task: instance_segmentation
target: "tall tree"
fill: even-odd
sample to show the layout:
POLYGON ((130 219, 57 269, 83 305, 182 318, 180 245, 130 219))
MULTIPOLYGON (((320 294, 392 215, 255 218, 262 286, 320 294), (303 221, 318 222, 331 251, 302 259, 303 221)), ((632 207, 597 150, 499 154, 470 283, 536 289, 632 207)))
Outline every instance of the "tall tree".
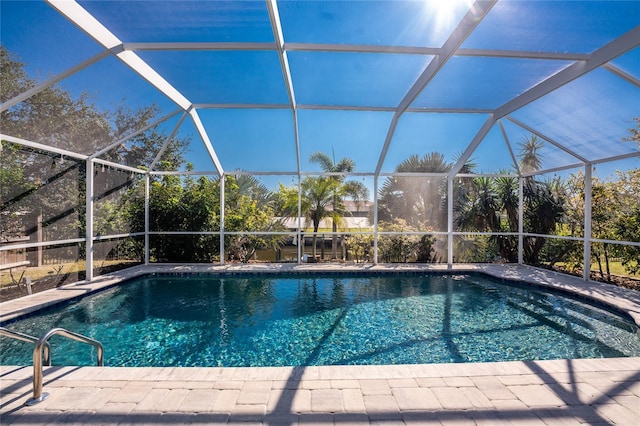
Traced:
MULTIPOLYGON (((344 175, 332 175, 327 178, 333 181, 337 184, 331 188, 331 199, 330 216, 332 220, 332 258, 337 258, 337 225, 345 215, 351 214, 345 206, 343 202, 348 198, 358 203, 367 200, 369 196, 369 192, 365 185, 360 182, 353 180, 347 181, 344 175)), ((355 168, 355 163, 352 159, 344 158, 337 162, 326 154, 322 152, 315 152, 310 157, 310 162, 319 164, 324 172, 331 173, 351 173, 355 168)))
MULTIPOLYGON (((496 233, 517 231, 518 213, 517 179, 508 177, 494 178, 479 177, 471 179, 470 188, 460 192, 461 196, 457 198, 455 222, 460 229, 467 231, 479 231, 496 233)), ((524 228, 526 232, 543 235, 553 233, 564 218, 565 209, 566 191, 559 180, 540 180, 530 176, 524 178, 523 198, 524 208, 524 228)), ((539 150, 543 147, 543 140, 533 135, 520 142, 520 169, 524 172, 531 173, 540 170, 542 163, 539 150)), ((517 262, 517 247, 515 239, 508 236, 492 235, 490 241, 502 258, 510 262, 517 262)), ((523 258, 526 263, 540 264, 540 253, 547 241, 544 237, 532 236, 525 239, 523 258)))
MULTIPOLYGON (((640 241, 640 197, 640 168, 635 168, 623 171, 617 170, 615 176, 610 176, 605 179, 592 178, 591 215, 591 237, 604 240, 612 240, 632 242, 640 241)), ((637 274, 640 270, 640 248, 632 245, 624 245, 601 242, 592 244, 591 261, 596 263, 601 279, 607 281, 611 281, 611 261, 614 257, 619 258, 626 271, 631 274, 637 274)), ((584 218, 584 205, 585 195, 584 174, 580 172, 570 176, 567 186, 569 186, 568 209, 571 213, 570 225, 574 228, 578 228, 579 234, 584 218)), ((583 260, 581 250, 575 254, 575 267, 581 267, 583 260)))
POLYGON ((519 142, 520 150, 519 158, 520 160, 520 168, 522 173, 528 173, 540 170, 543 160, 539 151, 544 146, 543 140, 536 135, 532 135, 519 142))
MULTIPOLYGON (((8 159, 19 163, 22 170, 22 178, 29 184, 15 186, 9 196, 0 200, 0 206, 3 216, 11 215, 20 219, 19 232, 34 236, 38 240, 56 240, 83 236, 84 230, 85 192, 84 188, 85 170, 84 163, 45 151, 15 145, 8 159)), ((77 99, 73 99, 70 94, 55 86, 38 93, 2 113, 0 117, 2 132, 8 135, 84 154, 95 152, 94 148, 109 141, 109 120, 89 102, 87 95, 82 95, 77 99)), ((3 103, 35 86, 35 81, 29 78, 25 70, 25 65, 16 58, 4 47, 0 45, 0 75, 2 87, 0 98, 3 103)), ((10 170, 12 165, 2 161, 2 170, 10 170)))
POLYGON ((509 177, 478 177, 472 178, 464 191, 460 191, 454 208, 455 216, 454 222, 459 230, 470 231, 490 232, 494 233, 489 237, 488 242, 493 251, 497 251, 501 258, 511 262, 517 262, 517 244, 513 237, 496 234, 506 232, 516 232, 518 223, 518 212, 517 179, 509 177))
MULTIPOLYGON (((0 169, 3 190, 0 199, 0 217, 12 217, 11 227, 14 234, 34 235, 34 241, 60 240, 85 236, 85 196, 86 172, 85 162, 48 152, 2 141, 3 159, 0 169)), ((133 110, 121 106, 112 111, 102 111, 95 106, 86 93, 76 98, 56 85, 40 92, 1 113, 0 124, 5 134, 82 154, 91 154, 144 127, 158 114, 158 108, 152 105, 133 110)), ((115 173, 105 172, 104 167, 95 169, 94 182, 96 217, 95 228, 97 232, 109 232, 117 222, 123 228, 122 217, 128 209, 123 203, 143 204, 143 192, 128 190, 134 183, 132 178, 124 180, 115 173)), ((147 166, 168 136, 153 128, 104 154, 102 158, 134 166, 147 166)), ((0 99, 4 102, 34 87, 36 83, 25 73, 25 65, 0 45, 0 99)), ((163 158, 170 160, 171 168, 177 168, 182 163, 187 140, 173 139, 163 158)), ((2 238, 8 237, 7 229, 0 229, 2 238)))
MULTIPOLYGON (((443 202, 446 192, 442 179, 437 177, 425 177, 395 176, 386 178, 379 192, 379 220, 391 223, 397 219, 402 219, 411 227, 422 230, 442 228, 446 223, 446 210, 443 202)), ((451 167, 442 154, 437 152, 430 152, 421 157, 417 155, 412 155, 400 163, 395 169, 395 173, 447 173, 451 167)))
POLYGON ((635 124, 635 127, 632 127, 628 129, 629 133, 629 135, 625 137, 623 137, 623 141, 635 143, 638 145, 638 149, 640 150, 640 117, 634 117, 633 120, 635 124))
POLYGON ((280 183, 278 194, 278 211, 281 215, 291 217, 298 217, 298 201, 300 204, 300 211, 307 221, 311 223, 313 228, 312 239, 312 255, 315 260, 317 253, 317 234, 321 221, 332 216, 333 212, 334 193, 340 184, 337 180, 326 177, 306 177, 300 183, 300 198, 298 195, 298 189, 294 186, 287 187, 280 183))
POLYGON ((226 176, 225 191, 225 231, 234 233, 229 234, 225 240, 225 248, 228 260, 235 260, 245 263, 252 259, 258 250, 270 249, 275 251, 279 250, 284 241, 284 237, 268 232, 281 232, 286 230, 280 220, 276 220, 275 213, 276 196, 258 179, 253 176, 240 174, 236 176, 226 176), (265 235, 253 234, 242 234, 239 232, 265 232, 265 235))

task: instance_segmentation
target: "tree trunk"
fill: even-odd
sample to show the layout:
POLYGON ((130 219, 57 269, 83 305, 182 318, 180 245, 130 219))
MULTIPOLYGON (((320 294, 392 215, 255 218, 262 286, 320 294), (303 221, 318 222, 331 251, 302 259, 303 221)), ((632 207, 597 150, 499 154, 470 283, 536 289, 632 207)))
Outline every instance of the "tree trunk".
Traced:
POLYGON ((539 254, 545 243, 545 238, 539 237, 533 237, 528 240, 530 245, 526 251, 528 255, 528 263, 535 265, 539 265, 540 261, 539 260, 539 254))
POLYGON ((610 282, 611 280, 610 265, 607 247, 607 243, 604 243, 603 246, 603 251, 605 259, 606 270, 607 278, 607 282, 610 282))
POLYGON ((595 249, 595 256, 597 260, 600 275, 604 280, 604 275, 602 267, 602 264, 601 260, 600 255, 595 249))

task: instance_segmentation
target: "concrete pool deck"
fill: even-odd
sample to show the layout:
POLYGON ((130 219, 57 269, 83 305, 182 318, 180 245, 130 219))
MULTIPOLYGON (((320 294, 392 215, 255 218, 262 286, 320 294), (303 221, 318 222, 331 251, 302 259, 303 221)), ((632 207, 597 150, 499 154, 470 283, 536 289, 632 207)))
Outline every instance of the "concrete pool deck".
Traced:
MULTIPOLYGON (((264 368, 186 368, 44 367, 44 391, 51 395, 42 403, 29 407, 22 405, 32 394, 33 367, 0 366, 0 421, 1 425, 18 424, 261 424, 269 425, 323 424, 548 424, 640 424, 640 358, 614 358, 490 363, 365 366, 272 367, 264 368)), ((90 283, 78 283, 0 304, 0 321, 5 321, 35 309, 92 291, 147 272, 275 271, 420 270, 447 270, 446 266, 384 265, 371 266, 321 264, 317 265, 232 265, 228 266, 180 265, 160 265, 133 268, 98 278, 90 283)), ((553 272, 516 265, 456 265, 450 272, 480 271, 494 275, 568 290, 616 307, 640 322, 640 292, 582 280, 553 272)))

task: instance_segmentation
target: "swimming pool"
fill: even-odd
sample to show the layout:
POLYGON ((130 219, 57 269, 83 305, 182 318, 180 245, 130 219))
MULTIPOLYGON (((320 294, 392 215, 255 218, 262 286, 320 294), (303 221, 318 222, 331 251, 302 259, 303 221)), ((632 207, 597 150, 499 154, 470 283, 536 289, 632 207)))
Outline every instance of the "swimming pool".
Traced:
MULTIPOLYGON (((480 274, 336 275, 309 274, 224 276, 212 274, 191 276, 165 275, 145 276, 11 324, 7 328, 38 336, 53 327, 63 327, 89 336, 102 342, 105 348, 105 366, 264 366, 437 363, 640 356, 640 340, 637 327, 621 316, 570 298, 525 287, 504 284, 480 274)), ((51 339, 54 365, 92 365, 96 358, 85 345, 55 337, 51 339)), ((0 363, 6 365, 31 365, 32 345, 3 338, 0 342, 0 363)))

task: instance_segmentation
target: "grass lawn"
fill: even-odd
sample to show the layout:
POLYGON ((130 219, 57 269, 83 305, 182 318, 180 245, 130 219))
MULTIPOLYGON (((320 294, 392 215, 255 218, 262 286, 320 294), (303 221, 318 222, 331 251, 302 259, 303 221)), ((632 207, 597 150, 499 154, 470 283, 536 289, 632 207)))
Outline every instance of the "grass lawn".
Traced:
MULTIPOLYGON (((24 272, 23 278, 30 278, 32 282, 36 282, 41 279, 47 277, 63 276, 67 274, 77 274, 86 272, 86 264, 84 260, 80 261, 50 265, 45 265, 38 267, 14 268, 12 272, 14 280, 18 280, 24 272)), ((135 261, 121 260, 108 260, 101 262, 94 262, 94 268, 131 263, 136 263, 135 261)), ((10 286, 14 284, 10 272, 5 270, 0 273, 0 287, 10 286)))
MULTIPOLYGON (((609 261, 609 268, 611 274, 629 277, 634 278, 640 278, 640 276, 635 275, 635 276, 627 272, 621 262, 613 262, 609 261)), ((594 262, 591 266, 591 272, 599 272, 598 264, 594 262)), ((607 274, 606 273, 606 264, 603 260, 602 267, 603 273, 607 274)))

